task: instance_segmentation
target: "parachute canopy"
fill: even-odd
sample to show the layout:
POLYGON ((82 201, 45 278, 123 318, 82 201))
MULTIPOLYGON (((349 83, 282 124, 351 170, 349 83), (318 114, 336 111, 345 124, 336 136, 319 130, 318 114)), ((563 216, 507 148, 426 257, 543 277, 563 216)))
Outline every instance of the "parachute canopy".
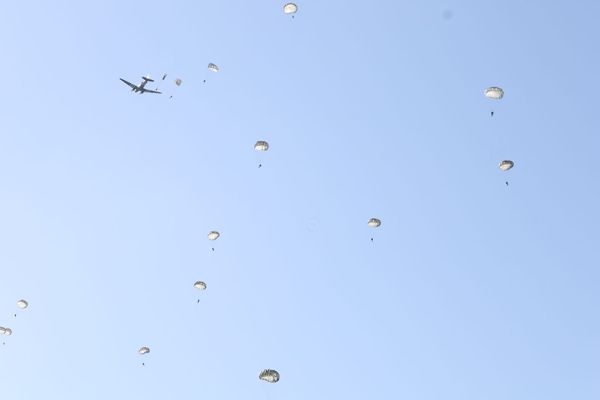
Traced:
POLYGON ((138 352, 140 355, 144 355, 150 352, 150 349, 147 347, 141 347, 138 351, 138 352))
POLYGON ((504 160, 499 164, 499 168, 503 171, 507 171, 514 167, 514 162, 510 160, 504 160))
POLYGON ((178 78, 178 79, 175 80, 175 84, 178 86, 180 86, 182 84, 182 80, 178 78))
POLYGON ((21 309, 26 309, 28 306, 28 302, 26 300, 20 299, 22 300, 17 301, 17 306, 21 309))
POLYGON ((207 286, 206 285, 205 283, 201 281, 196 281, 194 285, 195 288, 201 290, 205 290, 207 286))
POLYGON ((279 381, 280 377, 279 373, 276 370, 266 369, 259 374, 259 379, 263 380, 270 383, 275 383, 279 381))
POLYGON ((6 328, 2 327, 0 327, 0 335, 4 335, 6 330, 6 328))
POLYGON ((375 218, 371 218, 370 220, 369 218, 368 225, 369 227, 376 228, 380 226, 381 225, 381 221, 379 219, 375 218))
POLYGON ((208 69, 213 72, 219 72, 219 68, 216 64, 212 63, 209 63, 208 65, 208 69))
POLYGON ((208 239, 212 241, 213 241, 219 238, 220 237, 220 233, 217 231, 212 231, 208 233, 208 239))
POLYGON ((12 334, 12 330, 9 328, 3 328, 4 330, 3 334, 7 336, 13 335, 12 334))
POLYGON ((486 89, 485 89, 484 93, 486 97, 490 99, 499 100, 503 98, 504 92, 502 88, 496 87, 490 87, 486 89))
POLYGON ((255 145, 254 144, 254 149, 257 151, 266 151, 269 149, 269 145, 268 142, 264 141, 257 141, 255 145))
POLYGON ((284 5, 283 10, 285 14, 293 14, 297 12, 298 8, 296 4, 292 3, 288 3, 284 5))

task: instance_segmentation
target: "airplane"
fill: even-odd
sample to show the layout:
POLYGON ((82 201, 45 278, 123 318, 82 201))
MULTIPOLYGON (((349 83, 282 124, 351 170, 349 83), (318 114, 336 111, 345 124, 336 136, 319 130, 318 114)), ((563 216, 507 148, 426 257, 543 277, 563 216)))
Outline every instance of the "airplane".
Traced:
POLYGON ((143 80, 139 85, 135 85, 121 78, 120 79, 122 82, 131 87, 133 92, 138 92, 141 94, 146 92, 150 93, 161 94, 161 92, 148 89, 145 88, 145 85, 149 82, 155 82, 148 76, 144 77, 142 77, 143 80))

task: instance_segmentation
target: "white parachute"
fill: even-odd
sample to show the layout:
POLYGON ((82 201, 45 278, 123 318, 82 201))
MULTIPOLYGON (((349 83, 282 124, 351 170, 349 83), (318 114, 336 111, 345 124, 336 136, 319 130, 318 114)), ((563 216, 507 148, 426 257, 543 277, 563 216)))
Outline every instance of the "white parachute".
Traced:
POLYGON ((1 328, 3 329, 2 333, 7 336, 13 335, 12 334, 12 330, 9 328, 1 328))
POLYGON ((148 354, 150 351, 150 349, 149 348, 144 346, 145 347, 141 347, 138 351, 139 354, 142 355, 148 354))
POLYGON ((212 231, 208 233, 208 240, 212 241, 216 240, 220 237, 220 233, 217 231, 212 231))
POLYGON ((294 14, 297 12, 298 8, 298 6, 294 3, 288 3, 284 5, 283 10, 285 14, 294 14))
POLYGON ((266 369, 259 374, 259 379, 270 383, 274 383, 278 382, 280 378, 280 375, 276 370, 266 369))
POLYGON ((26 309, 28 306, 28 302, 26 300, 20 299, 22 300, 17 301, 17 304, 18 308, 22 309, 26 309))
POLYGON ((194 288, 201 290, 206 290, 207 287, 205 283, 201 281, 198 281, 194 283, 194 288))
POLYGON ((212 63, 209 63, 208 65, 208 69, 213 72, 219 72, 219 68, 216 64, 212 63))
POLYGON ((264 141, 260 140, 262 141, 257 141, 254 146, 254 149, 257 151, 266 151, 269 149, 269 145, 268 142, 264 141))
POLYGON ((178 78, 178 79, 175 80, 175 84, 178 86, 180 86, 182 84, 182 80, 178 78))
POLYGON ((496 87, 488 87, 490 88, 485 89, 484 93, 485 95, 488 99, 499 100, 503 98, 504 94, 504 92, 502 88, 496 87))
POLYGON ((500 162, 499 167, 502 171, 507 171, 513 168, 514 166, 514 162, 510 160, 502 160, 504 161, 500 162))
POLYGON ((377 227, 381 226, 381 220, 380 220, 376 218, 370 218, 368 222, 368 226, 373 228, 377 228, 377 227))

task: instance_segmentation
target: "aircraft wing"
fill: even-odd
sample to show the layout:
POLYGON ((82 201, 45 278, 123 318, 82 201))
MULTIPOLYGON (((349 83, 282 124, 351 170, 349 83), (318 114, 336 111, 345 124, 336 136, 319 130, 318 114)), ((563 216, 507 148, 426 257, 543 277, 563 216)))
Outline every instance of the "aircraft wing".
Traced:
POLYGON ((120 79, 121 81, 132 88, 133 89, 138 89, 138 86, 135 85, 121 78, 120 79))
POLYGON ((151 93, 161 94, 163 92, 151 90, 143 88, 141 90, 144 94, 144 92, 151 93))

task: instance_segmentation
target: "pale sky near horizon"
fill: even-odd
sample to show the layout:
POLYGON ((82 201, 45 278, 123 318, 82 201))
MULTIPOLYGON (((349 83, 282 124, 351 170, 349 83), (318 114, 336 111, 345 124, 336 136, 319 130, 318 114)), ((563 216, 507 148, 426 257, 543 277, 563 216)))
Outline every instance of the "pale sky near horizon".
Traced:
POLYGON ((416 400, 597 400, 600 396, 599 242, 600 192, 598 121, 598 1, 402 1, 299 1, 295 18, 284 15, 280 1, 33 1, 4 3, 0 15, 1 88, 0 175, 0 325, 14 330, 0 347, 0 396, 3 400, 190 399, 231 400, 405 399, 416 400), (118 78, 137 83, 148 73, 163 95, 134 94, 118 78), (264 368, 278 369, 282 379, 274 385, 258 380, 264 368), (501 86, 506 94, 500 102, 486 99, 482 92, 489 86, 501 86), (271 147, 265 154, 253 151, 256 140, 267 140, 271 147), (506 158, 516 162, 511 172, 501 172, 497 164, 506 158), (374 230, 366 225, 370 217, 380 218, 383 226, 374 230), (222 232, 217 242, 206 240, 210 230, 222 232), (192 288, 197 279, 207 283, 204 293, 192 288), (29 300, 29 309, 17 310, 16 300, 29 300), (207 70, 210 61, 221 67, 217 74, 207 70), (145 345, 152 351, 143 357, 136 352, 145 345))

